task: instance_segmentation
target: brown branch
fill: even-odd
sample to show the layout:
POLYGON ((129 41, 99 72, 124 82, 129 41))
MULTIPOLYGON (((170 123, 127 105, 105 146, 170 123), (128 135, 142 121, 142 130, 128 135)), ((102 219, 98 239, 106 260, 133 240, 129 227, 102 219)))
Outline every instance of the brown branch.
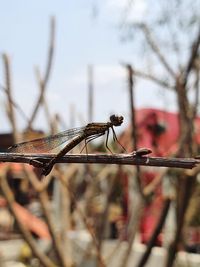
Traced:
POLYGON ((199 31, 197 35, 196 40, 195 39, 192 46, 191 53, 190 58, 189 58, 187 66, 186 65, 183 81, 183 86, 185 87, 187 83, 188 77, 190 73, 193 68, 195 59, 196 59, 198 55, 198 51, 200 43, 200 28, 199 26, 199 31))
POLYGON ((39 185, 43 183, 41 182, 40 182, 34 172, 29 170, 28 172, 26 168, 24 168, 24 169, 29 180, 33 187, 39 195, 40 202, 42 207, 47 224, 53 241, 55 250, 57 255, 57 257, 61 265, 61 266, 66 267, 68 266, 65 261, 64 252, 60 241, 57 236, 55 229, 55 226, 53 222, 51 217, 50 204, 48 200, 48 196, 46 190, 39 191, 39 193, 37 190, 42 187, 39 185))
POLYGON ((130 227, 129 225, 130 231, 130 233, 128 233, 128 246, 122 258, 120 267, 124 267, 128 266, 128 261, 131 254, 131 252, 136 233, 137 233, 139 224, 141 217, 143 209, 144 203, 144 202, 139 195, 134 204, 135 204, 134 211, 134 219, 133 217, 130 227))
POLYGON ((55 34, 55 18, 53 17, 51 18, 50 27, 50 38, 48 55, 46 69, 45 74, 43 79, 41 79, 41 83, 40 88, 41 86, 41 91, 37 102, 30 119, 27 128, 31 128, 31 127, 36 116, 38 110, 40 106, 43 101, 44 97, 44 93, 46 89, 49 79, 52 67, 52 64, 54 52, 55 34))
POLYGON ((13 135, 14 142, 17 142, 17 131, 15 115, 13 108, 12 92, 11 85, 11 79, 10 68, 10 64, 9 57, 5 54, 3 54, 3 58, 5 71, 5 78, 6 90, 8 102, 7 106, 8 110, 8 116, 12 127, 13 135))
POLYGON ((173 70, 170 66, 163 54, 162 54, 160 49, 156 43, 149 28, 146 24, 142 23, 136 25, 142 29, 145 35, 146 39, 152 50, 156 55, 159 59, 162 64, 171 76, 174 78, 176 77, 176 75, 173 70))
POLYGON ((52 123, 50 114, 49 109, 47 103, 46 99, 45 101, 45 95, 44 97, 45 90, 44 90, 46 86, 44 86, 44 82, 41 77, 40 72, 38 68, 36 68, 36 78, 39 86, 41 99, 38 103, 38 108, 41 103, 42 103, 44 107, 45 112, 47 121, 49 126, 50 126, 51 132, 52 134, 53 132, 52 123))
MULTIPOLYGON (((137 149, 137 130, 136 121, 134 97, 134 76, 133 77, 134 73, 132 68, 133 67, 129 64, 126 65, 128 80, 129 98, 130 111, 131 117, 131 133, 132 145, 132 149, 136 151, 137 149)), ((140 169, 139 165, 136 165, 136 180, 139 194, 140 194, 143 200, 144 200, 144 196, 143 191, 141 184, 140 175, 140 169)))
POLYGON ((66 178, 63 174, 63 173, 58 171, 58 173, 61 183, 62 181, 63 186, 65 186, 68 191, 69 194, 75 206, 77 211, 82 219, 85 226, 91 236, 96 252, 98 263, 100 267, 105 267, 105 264, 102 258, 101 254, 99 250, 99 245, 95 234, 93 228, 89 222, 88 222, 87 218, 84 214, 82 210, 83 209, 80 209, 77 202, 76 197, 73 191, 71 190, 70 189, 68 184, 65 178, 66 178))
POLYGON ((49 257, 48 257, 39 249, 37 244, 33 238, 29 230, 21 223, 20 219, 17 214, 15 208, 15 202, 13 194, 7 182, 6 177, 7 169, 8 169, 6 165, 3 172, 1 168, 0 179, 0 184, 1 190, 6 200, 10 210, 12 213, 17 223, 18 227, 24 238, 30 247, 34 255, 39 259, 43 266, 48 267, 56 267, 56 264, 51 261, 49 257))
MULTIPOLYGON (((57 160, 56 163, 82 163, 109 164, 132 165, 154 166, 161 167, 169 167, 180 168, 191 169, 195 167, 200 163, 200 159, 190 158, 173 158, 159 157, 135 156, 133 152, 129 154, 72 154, 68 154, 57 160)), ((58 154, 29 154, 7 153, 0 153, 0 162, 12 162, 25 163, 30 164, 36 167, 42 167, 44 163, 48 163, 50 159, 54 158, 58 154)))
POLYGON ((142 256, 137 266, 137 267, 141 267, 145 266, 146 263, 149 257, 153 247, 155 245, 156 241, 156 240, 158 236, 161 231, 166 219, 166 217, 168 213, 171 201, 169 198, 165 200, 162 212, 159 219, 155 229, 150 239, 147 244, 146 250, 142 256))
POLYGON ((192 118, 190 119, 194 120, 197 115, 198 108, 199 104, 199 99, 200 81, 199 82, 200 78, 200 67, 198 66, 199 67, 195 67, 195 76, 196 74, 194 85, 194 90, 195 90, 194 94, 195 94, 194 98, 195 100, 194 99, 193 111, 192 118))
POLYGON ((175 86, 171 85, 165 81, 158 78, 151 74, 143 72, 144 71, 136 70, 134 67, 133 70, 135 75, 144 79, 150 80, 150 81, 154 82, 160 86, 164 87, 165 88, 174 90, 175 88, 175 86))
MULTIPOLYGON (((153 82, 154 82, 160 86, 164 87, 165 88, 174 90, 175 88, 175 86, 171 85, 165 81, 158 78, 156 76, 149 73, 147 73, 143 71, 136 69, 132 66, 131 66, 133 74, 144 79, 149 80, 153 82)), ((124 62, 119 63, 124 67, 126 67, 128 64, 124 62)))
POLYGON ((174 239, 170 245, 167 252, 167 257, 165 265, 165 267, 169 267, 173 266, 173 264, 177 250, 178 250, 178 246, 181 239, 181 235, 184 224, 185 215, 190 201, 193 187, 195 179, 195 177, 193 177, 185 175, 185 177, 182 177, 182 182, 178 189, 180 194, 179 209, 178 208, 177 225, 176 232, 174 238, 174 239))
POLYGON ((94 109, 94 69, 93 65, 89 65, 88 68, 88 119, 90 122, 93 121, 94 109))
POLYGON ((147 185, 143 188, 143 192, 146 198, 152 194, 161 182, 163 178, 166 174, 168 172, 168 168, 164 168, 164 170, 158 172, 153 180, 147 185))
MULTIPOLYGON (((23 117, 26 122, 28 122, 28 118, 27 116, 19 105, 11 98, 10 97, 10 101, 15 109, 18 111, 21 116, 22 117, 23 117)), ((8 93, 6 88, 2 85, 0 83, 0 90, 4 91, 6 94, 8 93)))

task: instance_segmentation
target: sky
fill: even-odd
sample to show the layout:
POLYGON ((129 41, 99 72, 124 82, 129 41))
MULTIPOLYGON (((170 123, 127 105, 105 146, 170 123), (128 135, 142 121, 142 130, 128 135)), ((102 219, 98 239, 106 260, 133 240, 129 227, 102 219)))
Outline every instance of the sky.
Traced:
MULTIPOLYGON (((22 108, 26 115, 30 116, 39 94, 35 73, 35 67, 39 67, 40 71, 44 73, 46 63, 48 47, 50 17, 54 16, 56 20, 55 52, 51 76, 46 93, 49 108, 52 116, 56 113, 60 114, 65 122, 66 127, 73 127, 88 124, 88 79, 87 72, 89 64, 93 66, 94 77, 94 104, 93 121, 99 121, 106 122, 111 114, 119 114, 125 116, 125 128, 129 122, 129 103, 126 76, 125 70, 119 62, 139 63, 144 61, 135 52, 132 42, 127 43, 121 42, 119 22, 128 14, 128 19, 140 20, 149 11, 145 0, 135 0, 132 12, 127 12, 126 6, 127 0, 94 0, 60 1, 46 0, 40 1, 10 0, 4 1, 0 0, 1 4, 0 15, 1 20, 0 27, 0 53, 6 53, 10 59, 11 67, 13 96, 18 105, 22 108)), ((146 107, 155 107, 159 108, 172 107, 172 95, 166 95, 163 91, 144 81, 136 80, 135 89, 135 103, 137 108, 146 107)), ((0 132, 10 131, 10 125, 5 112, 5 94, 0 91, 0 132)), ((48 129, 42 107, 34 123, 35 128, 44 130, 48 129)), ((22 130, 26 127, 26 123, 17 112, 17 129, 22 130)), ((3 63, 1 59, 0 70, 0 84, 5 85, 3 63)))

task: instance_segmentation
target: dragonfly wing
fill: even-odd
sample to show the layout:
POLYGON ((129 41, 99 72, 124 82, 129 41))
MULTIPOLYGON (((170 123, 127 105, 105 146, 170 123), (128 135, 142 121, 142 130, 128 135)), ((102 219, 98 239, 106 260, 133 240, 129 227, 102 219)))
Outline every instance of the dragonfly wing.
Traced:
POLYGON ((9 148, 9 151, 15 153, 43 153, 48 152, 52 150, 66 142, 76 136, 81 134, 82 133, 84 128, 76 128, 74 129, 66 130, 66 131, 53 135, 43 138, 36 139, 34 140, 21 143, 17 144, 14 145, 9 148))

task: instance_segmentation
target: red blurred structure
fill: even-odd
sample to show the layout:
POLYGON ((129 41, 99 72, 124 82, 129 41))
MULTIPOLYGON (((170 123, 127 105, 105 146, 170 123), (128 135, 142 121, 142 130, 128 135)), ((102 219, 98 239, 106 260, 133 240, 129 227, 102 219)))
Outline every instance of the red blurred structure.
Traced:
MULTIPOLYGON (((167 156, 173 153, 177 150, 179 138, 179 124, 178 113, 174 113, 156 109, 151 108, 151 109, 146 108, 136 111, 136 117, 138 140, 138 145, 137 143, 138 148, 143 147, 149 148, 153 151, 153 155, 160 156, 167 156)), ((132 149, 130 139, 130 133, 131 127, 129 127, 122 135, 120 139, 122 143, 127 149, 130 153, 132 149)), ((195 121, 195 142, 200 143, 200 117, 197 117, 195 121)))
MULTIPOLYGON (((143 147, 148 148, 152 150, 152 155, 157 156, 169 156, 173 154, 177 151, 178 147, 179 137, 179 121, 178 114, 161 110, 150 108, 151 109, 145 108, 136 111, 136 116, 137 138, 138 139, 137 148, 141 148, 143 147)), ((140 226, 141 236, 141 240, 143 243, 147 243, 155 227, 162 208, 163 201, 162 197, 161 186, 159 186, 154 193, 153 201, 144 208, 144 212, 142 217, 140 226)), ((145 171, 142 171, 142 185, 145 186, 147 185, 154 179, 158 172, 158 169, 152 168, 146 168, 145 171)), ((130 141, 131 135, 131 126, 129 126, 127 130, 120 136, 120 141, 124 147, 126 147, 128 152, 132 152, 132 142, 130 141)), ((196 143, 200 143, 200 119, 198 116, 195 120, 195 130, 194 140, 196 143)), ((157 245, 161 245, 162 241, 162 236, 160 235, 157 241, 157 245)))

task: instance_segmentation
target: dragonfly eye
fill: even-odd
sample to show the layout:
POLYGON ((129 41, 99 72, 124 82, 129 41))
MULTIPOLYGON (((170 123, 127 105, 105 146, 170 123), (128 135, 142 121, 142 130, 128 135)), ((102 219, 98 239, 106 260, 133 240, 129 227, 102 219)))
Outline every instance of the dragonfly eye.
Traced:
POLYGON ((110 118, 111 123, 115 126, 120 126, 123 122, 123 118, 124 120, 123 116, 121 116, 111 115, 110 118))

